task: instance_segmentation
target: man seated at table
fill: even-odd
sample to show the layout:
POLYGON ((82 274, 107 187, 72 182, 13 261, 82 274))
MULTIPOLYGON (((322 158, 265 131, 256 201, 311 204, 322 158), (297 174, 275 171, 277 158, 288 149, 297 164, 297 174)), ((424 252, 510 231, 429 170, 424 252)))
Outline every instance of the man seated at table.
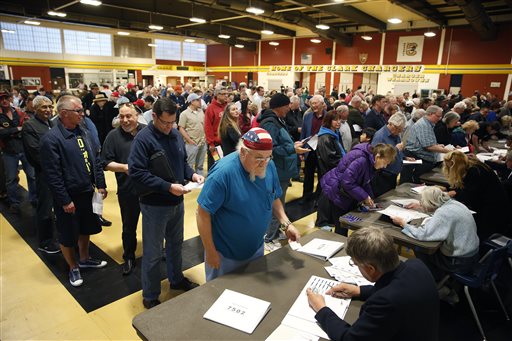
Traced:
POLYGON ((242 136, 237 152, 232 153, 218 161, 210 171, 206 182, 198 198, 197 225, 205 251, 205 264, 206 280, 209 281, 248 263, 264 254, 263 238, 273 213, 280 223, 281 228, 290 240, 297 240, 301 235, 287 217, 280 199, 282 191, 274 162, 272 160, 272 139, 269 133, 261 128, 253 128, 242 136))
POLYGON ((309 303, 316 313, 315 318, 331 340, 416 340, 438 340, 439 310, 439 298, 434 280, 429 270, 420 260, 412 259, 405 262, 400 262, 391 236, 384 233, 382 229, 373 227, 358 229, 348 238, 346 252, 367 280, 375 282, 374 286, 358 286, 346 283, 342 283, 328 290, 327 294, 341 298, 351 298, 358 297, 362 300, 366 300, 361 309, 358 320, 352 325, 339 318, 331 309, 327 307, 323 296, 312 292, 310 288, 307 292, 309 303))

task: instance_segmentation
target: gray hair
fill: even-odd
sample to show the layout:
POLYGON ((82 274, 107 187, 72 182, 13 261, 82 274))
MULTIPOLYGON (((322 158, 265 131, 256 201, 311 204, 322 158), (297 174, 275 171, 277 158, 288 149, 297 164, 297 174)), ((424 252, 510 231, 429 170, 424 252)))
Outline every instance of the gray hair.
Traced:
POLYGON ((349 110, 349 109, 347 105, 340 105, 336 108, 336 112, 341 113, 350 111, 349 110))
POLYGON ((441 111, 442 113, 442 108, 436 105, 431 105, 426 109, 426 113, 427 115, 431 115, 436 114, 436 113, 441 111))
POLYGON ((294 95, 295 96, 292 96, 289 98, 291 103, 301 102, 300 101, 300 100, 298 96, 294 95))
POLYGON ((68 108, 70 103, 74 101, 81 103, 80 99, 78 97, 71 95, 64 95, 66 96, 62 96, 57 103, 57 108, 56 106, 57 113, 61 114, 60 113, 61 111, 68 108))
POLYGON ((405 127, 406 122, 407 120, 405 115, 400 112, 398 112, 394 114, 389 118, 388 123, 389 123, 396 127, 405 127))
POLYGON ((53 104, 53 103, 48 97, 39 95, 33 99, 33 105, 36 110, 41 106, 47 103, 53 104))
POLYGON ((426 113, 427 112, 423 109, 416 109, 412 115, 412 118, 414 122, 415 122, 422 118, 426 113))
POLYGON ((366 227, 355 231, 348 237, 346 252, 350 256, 356 261, 360 263, 373 265, 376 269, 382 273, 387 273, 397 268, 399 264, 399 259, 394 245, 393 238, 389 235, 384 233, 383 229, 374 227, 366 227))
POLYGON ((460 116, 458 113, 451 111, 447 113, 446 113, 443 119, 443 122, 448 125, 449 124, 452 122, 460 120, 460 116))
POLYGON ((351 100, 349 104, 352 105, 354 104, 352 103, 358 102, 362 102, 362 100, 360 96, 356 95, 354 95, 351 100))
POLYGON ((440 207, 449 200, 451 199, 448 193, 444 192, 436 186, 428 186, 422 191, 421 196, 420 203, 422 207, 428 211, 433 211, 440 207))
POLYGON ((216 86, 214 90, 214 94, 215 98, 221 91, 223 91, 227 90, 227 88, 223 86, 219 85, 220 86, 216 86))
POLYGON ((310 100, 310 101, 314 100, 316 101, 320 101, 322 104, 324 101, 324 97, 321 95, 317 94, 313 96, 310 100))
POLYGON ((463 101, 459 101, 461 102, 457 102, 453 107, 453 109, 460 109, 458 108, 465 110, 467 109, 467 106, 465 102, 463 101))

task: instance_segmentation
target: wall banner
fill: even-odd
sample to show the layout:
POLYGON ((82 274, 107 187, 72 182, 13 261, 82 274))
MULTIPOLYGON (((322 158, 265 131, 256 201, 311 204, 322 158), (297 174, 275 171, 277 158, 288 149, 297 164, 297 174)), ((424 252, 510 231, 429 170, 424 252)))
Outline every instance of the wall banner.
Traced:
POLYGON ((423 35, 419 36, 403 36, 399 38, 397 56, 397 62, 421 62, 422 58, 424 39, 423 35))
POLYGON ((423 72, 424 66, 422 65, 306 65, 297 65, 293 66, 289 65, 281 65, 277 66, 268 66, 268 72, 340 72, 363 73, 399 72, 412 73, 419 73, 423 72))

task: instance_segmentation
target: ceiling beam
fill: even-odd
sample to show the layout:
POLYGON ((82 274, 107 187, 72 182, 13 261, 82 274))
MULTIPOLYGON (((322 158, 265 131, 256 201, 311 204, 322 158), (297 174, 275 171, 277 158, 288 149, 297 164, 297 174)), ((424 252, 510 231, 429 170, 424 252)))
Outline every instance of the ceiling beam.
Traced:
POLYGON ((313 6, 303 1, 287 0, 285 1, 295 5, 302 6, 316 10, 327 14, 334 15, 338 17, 364 25, 376 28, 382 31, 386 30, 387 24, 374 17, 369 15, 362 11, 349 5, 335 4, 323 6, 313 6))
POLYGON ((256 31, 260 31, 264 28, 272 31, 276 34, 284 35, 292 37, 296 35, 295 31, 287 29, 274 25, 262 22, 258 20, 255 20, 251 18, 245 18, 241 19, 237 18, 232 20, 226 20, 222 21, 223 24, 235 27, 239 27, 256 31))
POLYGON ((485 10, 481 2, 476 0, 455 0, 454 2, 461 8, 464 13, 466 19, 470 24, 472 28, 476 31, 482 40, 492 40, 496 39, 497 33, 497 29, 495 25, 485 10))
POLYGON ((405 0, 392 0, 391 2, 428 20, 433 22, 439 26, 446 26, 447 20, 437 9, 425 0, 411 0, 413 1, 405 0))

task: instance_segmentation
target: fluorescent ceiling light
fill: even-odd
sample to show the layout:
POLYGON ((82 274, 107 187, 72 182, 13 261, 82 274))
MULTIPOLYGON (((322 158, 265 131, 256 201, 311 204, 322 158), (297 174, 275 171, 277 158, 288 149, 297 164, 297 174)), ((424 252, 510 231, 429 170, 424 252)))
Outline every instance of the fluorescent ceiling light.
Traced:
POLYGON ((362 35, 361 38, 367 41, 369 41, 373 39, 371 36, 367 35, 362 35))
POLYGON ((222 39, 228 39, 232 36, 224 34, 223 34, 219 34, 218 37, 222 39))
POLYGON ((334 0, 334 2, 338 3, 342 3, 345 1, 343 0, 334 0))
POLYGON ((95 6, 99 6, 103 3, 101 1, 95 0, 80 0, 80 3, 87 5, 95 6))
POLYGON ((51 16, 66 17, 67 15, 66 13, 62 12, 52 11, 48 11, 47 14, 51 16))
POLYGON ((425 32, 424 35, 427 37, 432 37, 436 36, 436 33, 431 31, 427 31, 429 32, 425 32))
POLYGON ((119 35, 126 36, 130 35, 130 32, 120 31, 118 31, 117 34, 119 35))
POLYGON ((264 10, 253 6, 246 8, 246 11, 255 15, 259 15, 264 13, 264 10))
POLYGON ((274 32, 270 30, 265 29, 260 32, 263 34, 270 35, 274 34, 274 32))
POLYGON ((330 26, 323 24, 317 24, 316 27, 318 29, 323 30, 327 30, 331 27, 330 26))
POLYGON ((194 43, 195 41, 195 39, 187 38, 188 39, 184 39, 184 41, 190 43, 194 43))
POLYGON ((39 21, 29 20, 25 20, 24 23, 26 24, 38 26, 41 24, 39 21))
POLYGON ((309 40, 313 43, 321 43, 321 40, 319 39, 314 38, 314 39, 309 40))
POLYGON ((205 19, 196 17, 192 17, 189 19, 191 22, 200 23, 205 23, 206 21, 205 19))
POLYGON ((244 48, 244 45, 242 44, 235 44, 234 46, 238 48, 244 48))
POLYGON ((163 26, 155 25, 149 25, 148 28, 152 30, 163 30, 163 26))
POLYGON ((387 20, 389 23, 394 24, 398 24, 402 23, 402 20, 398 18, 391 18, 387 20))
POLYGON ((279 45, 279 42, 272 41, 268 43, 270 44, 268 45, 277 46, 279 45))
POLYGON ((148 42, 148 46, 153 47, 157 47, 157 44, 149 43, 148 42))
POLYGON ((3 33, 8 33, 13 34, 17 31, 6 29, 1 29, 2 34, 3 33))
POLYGON ((207 50, 204 48, 199 48, 198 47, 197 51, 203 52, 207 50))

